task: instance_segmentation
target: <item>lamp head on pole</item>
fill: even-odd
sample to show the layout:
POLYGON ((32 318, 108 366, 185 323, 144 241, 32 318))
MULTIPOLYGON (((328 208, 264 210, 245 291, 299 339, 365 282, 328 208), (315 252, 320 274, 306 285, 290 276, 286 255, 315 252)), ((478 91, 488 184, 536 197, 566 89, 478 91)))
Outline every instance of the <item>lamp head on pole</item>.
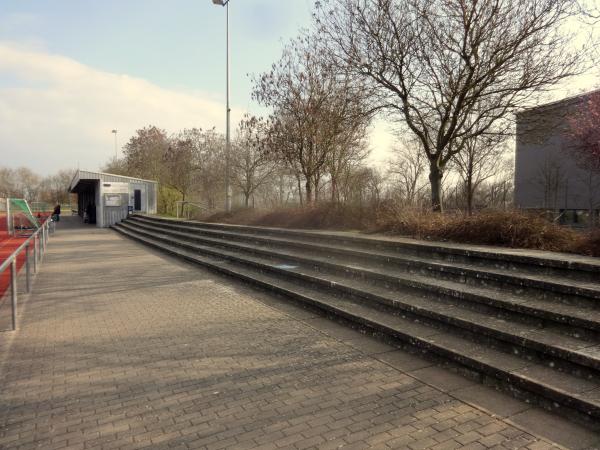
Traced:
POLYGON ((228 0, 212 0, 214 5, 225 6, 230 1, 228 0))
POLYGON ((115 134, 117 133, 117 129, 113 129, 111 132, 115 134))

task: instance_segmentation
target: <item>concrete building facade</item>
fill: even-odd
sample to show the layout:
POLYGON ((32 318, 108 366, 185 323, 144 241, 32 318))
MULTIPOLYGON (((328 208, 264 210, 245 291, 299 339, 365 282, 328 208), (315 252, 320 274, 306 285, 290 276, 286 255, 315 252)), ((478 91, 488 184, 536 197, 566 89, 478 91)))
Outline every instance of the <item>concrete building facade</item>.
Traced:
POLYGON ((517 130, 515 168, 515 204, 518 208, 552 211, 558 212, 561 222, 576 223, 588 222, 590 213, 597 217, 600 209, 600 175, 584 165, 577 154, 577 142, 574 142, 569 133, 569 121, 580 108, 585 108, 592 92, 526 110, 517 114, 517 130))
POLYGON ((155 181, 99 172, 78 170, 71 183, 69 191, 78 195, 78 208, 77 212, 82 218, 86 217, 89 223, 94 223, 99 227, 108 227, 124 219, 131 213, 137 212, 155 214, 157 210, 157 182, 155 181))

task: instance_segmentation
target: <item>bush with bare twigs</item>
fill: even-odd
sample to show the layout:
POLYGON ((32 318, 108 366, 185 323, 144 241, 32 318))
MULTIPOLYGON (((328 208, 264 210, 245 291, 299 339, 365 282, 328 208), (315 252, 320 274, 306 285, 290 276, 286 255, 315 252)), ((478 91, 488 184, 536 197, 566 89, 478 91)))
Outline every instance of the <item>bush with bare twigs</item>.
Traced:
POLYGON ((504 211, 486 211, 469 216, 458 213, 447 213, 443 214, 414 209, 401 208, 383 202, 378 207, 355 206, 328 203, 304 208, 283 208, 272 210, 241 209, 230 213, 218 213, 204 219, 205 221, 245 225, 308 229, 355 230, 370 233, 381 233, 405 236, 420 239, 519 248, 576 253, 591 256, 600 256, 600 230, 583 233, 556 224, 537 214, 514 210, 504 211))

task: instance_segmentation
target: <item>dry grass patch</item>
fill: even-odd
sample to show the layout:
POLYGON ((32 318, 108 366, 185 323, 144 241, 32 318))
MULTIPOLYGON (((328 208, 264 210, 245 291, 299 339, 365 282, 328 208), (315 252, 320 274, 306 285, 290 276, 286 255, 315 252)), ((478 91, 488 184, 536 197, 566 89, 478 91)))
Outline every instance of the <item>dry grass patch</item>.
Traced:
POLYGON ((245 225, 289 228, 335 230, 356 230, 368 233, 382 233, 428 240, 447 241, 472 244, 576 253, 591 256, 600 256, 600 230, 589 232, 580 232, 556 224, 539 215, 518 210, 504 211, 486 211, 469 216, 459 213, 434 213, 427 211, 403 208, 388 204, 381 204, 377 208, 331 204, 327 203, 305 208, 283 208, 271 210, 242 209, 229 213, 216 213, 203 221, 245 225))
POLYGON ((590 256, 600 257, 600 227, 594 230, 586 233, 575 243, 570 251, 581 254, 585 255, 590 256))
POLYGON ((373 231, 405 235, 421 239, 442 240, 464 243, 556 251, 567 251, 577 242, 581 239, 581 234, 574 230, 555 224, 540 216, 520 211, 496 211, 482 212, 469 216, 449 213, 443 214, 413 210, 405 211, 386 210, 379 215, 378 222, 373 231))

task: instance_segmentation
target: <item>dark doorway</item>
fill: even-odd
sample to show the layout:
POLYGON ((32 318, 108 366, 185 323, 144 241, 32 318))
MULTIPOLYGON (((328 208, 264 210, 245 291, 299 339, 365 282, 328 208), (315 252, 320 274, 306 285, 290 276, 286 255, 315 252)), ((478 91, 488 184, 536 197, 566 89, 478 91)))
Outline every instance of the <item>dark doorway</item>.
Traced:
POLYGON ((136 189, 135 191, 134 189, 134 209, 135 211, 139 211, 142 209, 141 206, 141 190, 136 189))

